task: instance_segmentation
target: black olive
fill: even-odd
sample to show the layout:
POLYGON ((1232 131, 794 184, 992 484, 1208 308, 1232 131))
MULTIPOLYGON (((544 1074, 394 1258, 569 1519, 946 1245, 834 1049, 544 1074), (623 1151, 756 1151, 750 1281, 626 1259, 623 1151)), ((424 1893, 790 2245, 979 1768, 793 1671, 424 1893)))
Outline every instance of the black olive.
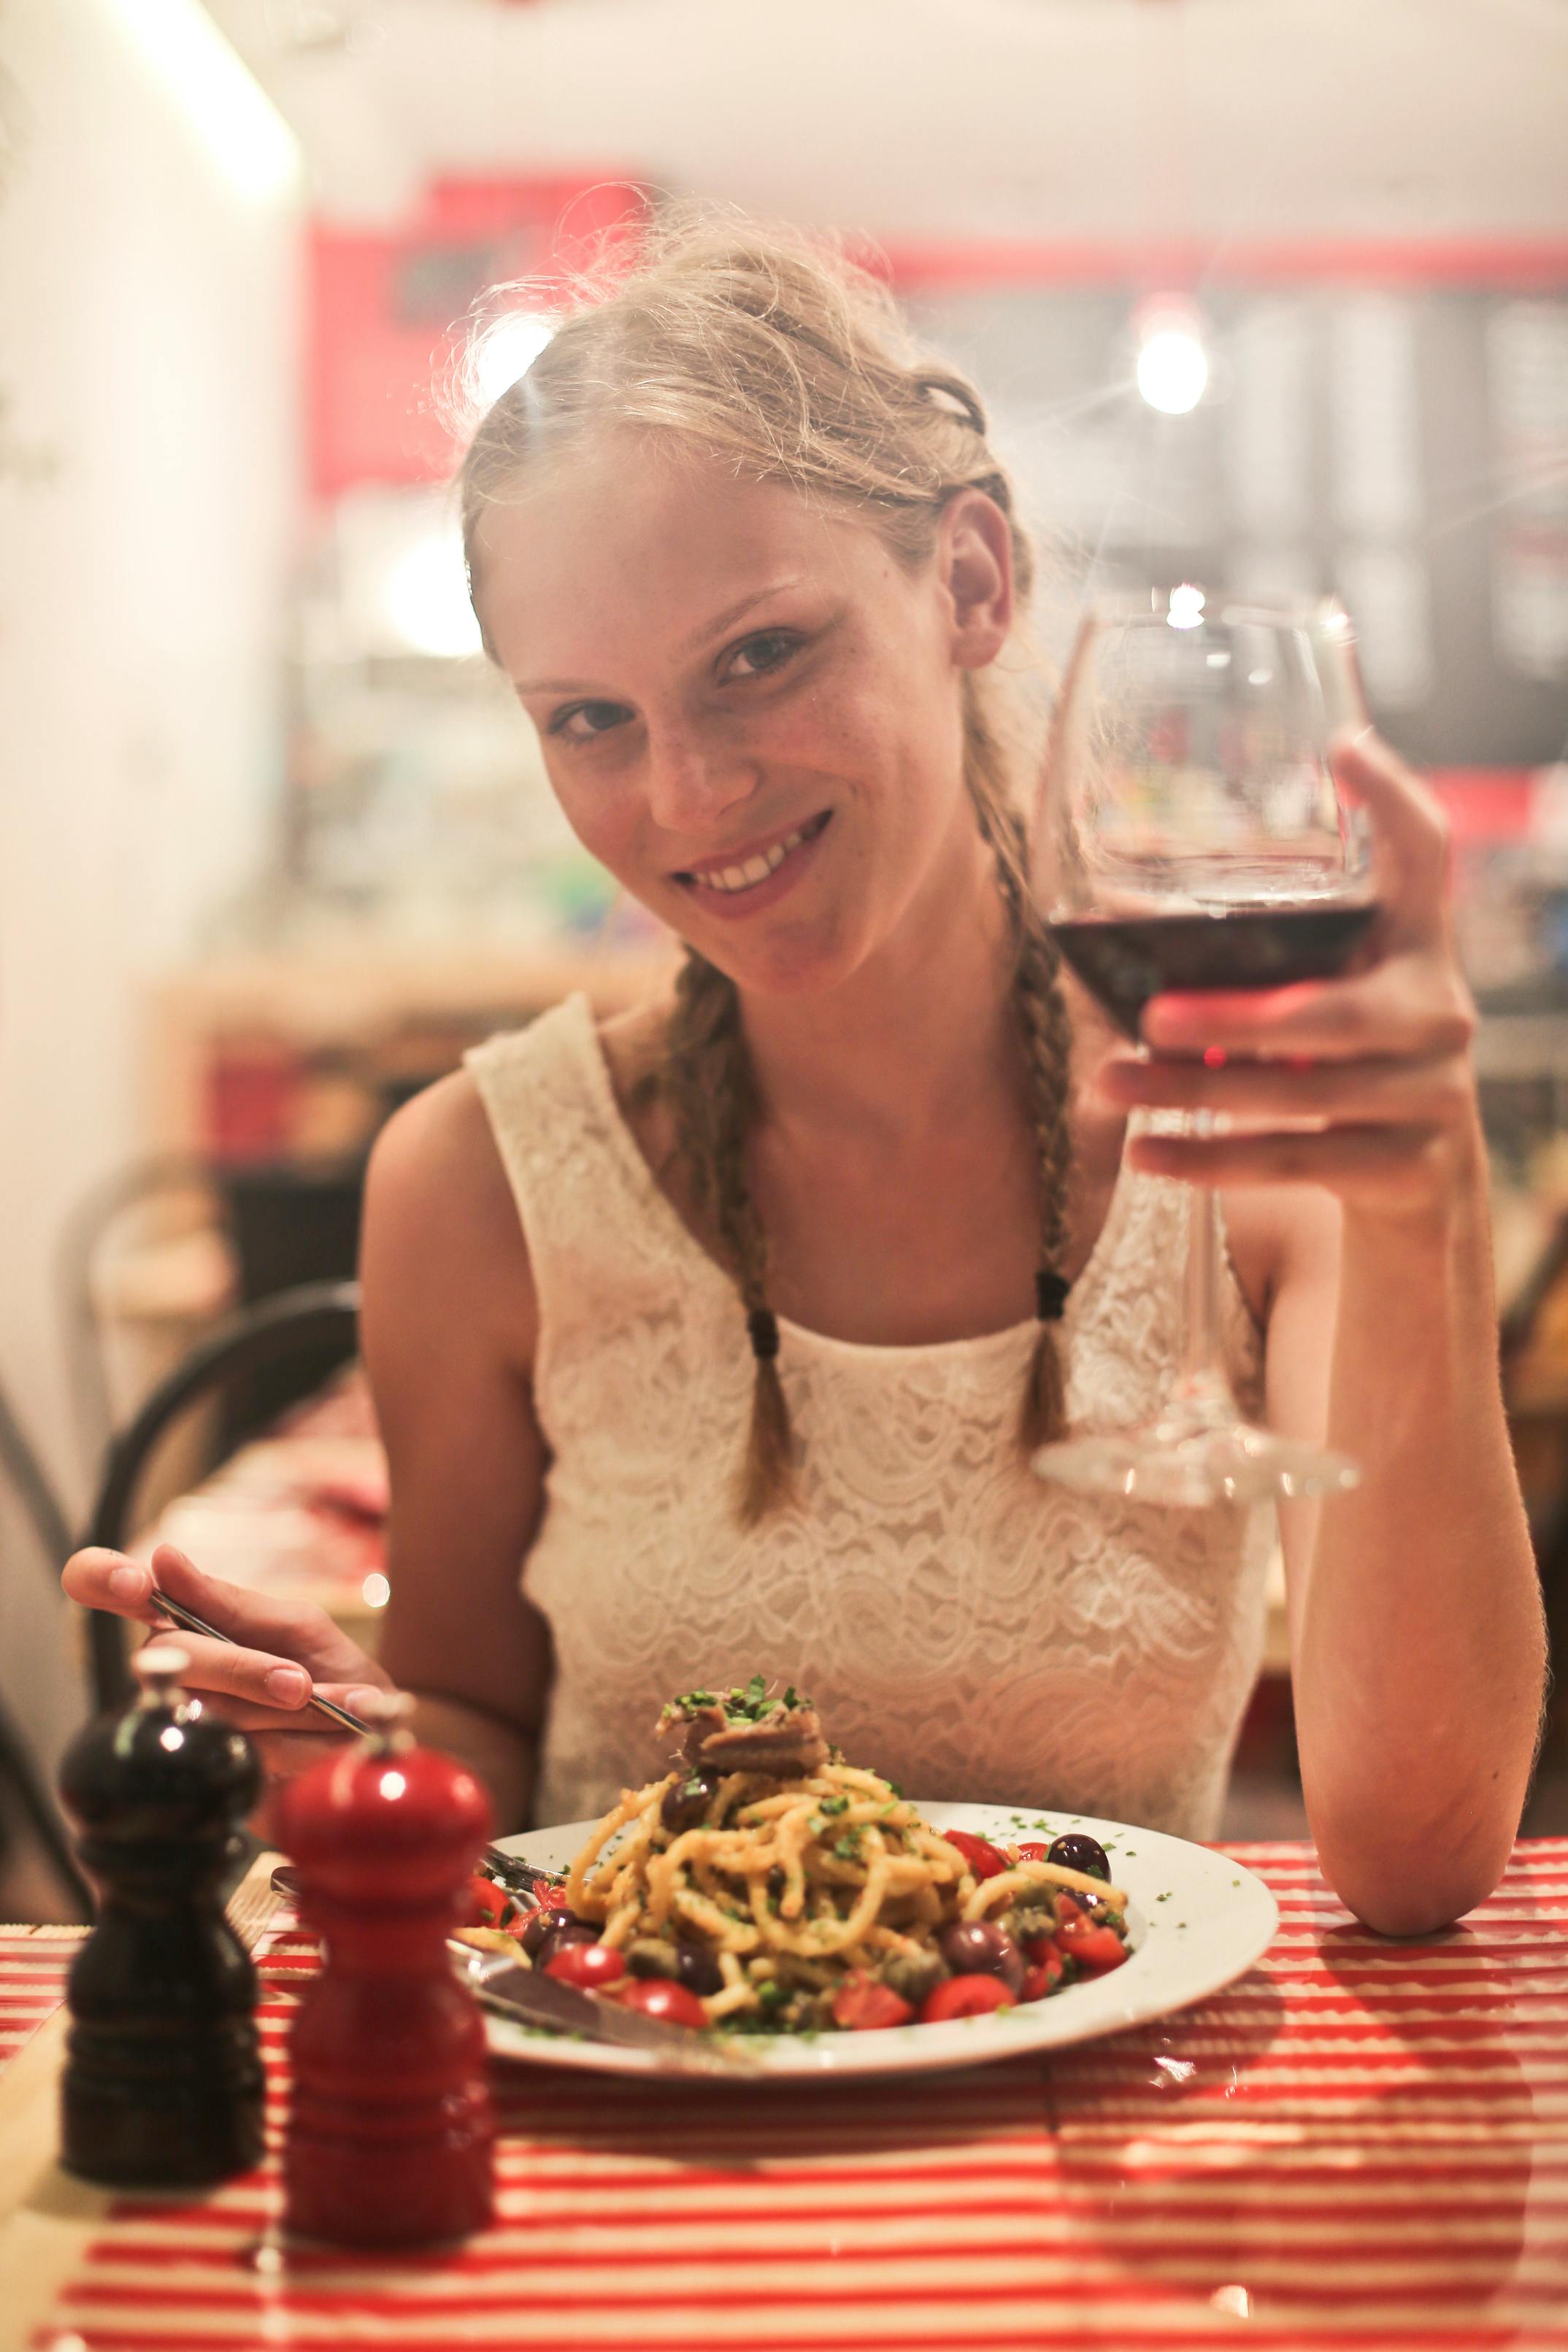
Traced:
POLYGON ((675 1835, 701 1824, 720 1783, 718 1777, 697 1770, 677 1779, 666 1792, 660 1806, 660 1817, 663 1826, 675 1835))
POLYGON ((723 1983, 722 1973, 715 1956, 705 1947, 691 1941, 679 1941, 676 1947, 676 1979, 700 1998, 705 1998, 721 1990, 723 1983))
POLYGON ((1109 1883, 1110 1874, 1108 1858, 1104 1849, 1097 1840, 1085 1832, 1068 1832, 1057 1838, 1048 1849, 1047 1859, 1050 1864, 1085 1874, 1096 1876, 1109 1883))
POLYGON ((957 1922, 944 1929, 937 1940, 942 1958, 955 1976, 974 1973, 994 1975, 1015 1994, 1022 1988, 1026 1964, 1016 1944, 1002 1927, 991 1921, 957 1922))
POLYGON ((598 1941, 600 1930, 596 1925, 558 1910, 541 1910, 531 1917, 521 1939, 524 1950, 536 1966, 543 1968, 555 1950, 567 1944, 598 1941))

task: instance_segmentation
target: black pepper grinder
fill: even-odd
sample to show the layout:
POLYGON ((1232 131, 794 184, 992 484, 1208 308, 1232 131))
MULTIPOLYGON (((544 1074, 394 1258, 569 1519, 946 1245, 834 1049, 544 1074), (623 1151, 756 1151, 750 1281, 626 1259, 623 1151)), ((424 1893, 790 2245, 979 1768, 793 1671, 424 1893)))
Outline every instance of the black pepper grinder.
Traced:
POLYGON ((239 1826, 260 1795, 261 1772, 247 1739, 178 1689, 190 1655, 171 1643, 147 1646, 132 1663, 143 1689, 128 1713, 98 1718, 73 1741, 61 1768, 61 1795, 81 1826, 79 1855, 101 1892, 100 1920, 71 1967, 66 1995, 72 2020, 62 2085, 62 2160, 70 2170, 100 2184, 148 2189, 204 2186, 252 2168, 261 2156, 263 2078, 255 2024, 256 1970, 225 1917, 222 1890, 243 1843, 239 1826))

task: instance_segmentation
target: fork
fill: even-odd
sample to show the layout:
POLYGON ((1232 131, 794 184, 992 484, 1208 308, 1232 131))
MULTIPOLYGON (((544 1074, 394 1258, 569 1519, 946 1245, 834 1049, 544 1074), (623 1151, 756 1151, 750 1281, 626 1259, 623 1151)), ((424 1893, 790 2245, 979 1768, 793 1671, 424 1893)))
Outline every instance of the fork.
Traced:
MULTIPOLYGON (((486 1845, 479 1858, 485 1870, 512 1893, 531 1893, 541 1886, 560 1885, 563 1874, 542 1871, 494 1845, 486 1845)), ((152 1604, 185 1630, 227 1646, 240 1646, 233 1639, 153 1584, 150 1596, 152 1604)), ((356 1714, 312 1691, 308 1705, 343 1728, 361 1736, 373 1736, 376 1727, 356 1714)))

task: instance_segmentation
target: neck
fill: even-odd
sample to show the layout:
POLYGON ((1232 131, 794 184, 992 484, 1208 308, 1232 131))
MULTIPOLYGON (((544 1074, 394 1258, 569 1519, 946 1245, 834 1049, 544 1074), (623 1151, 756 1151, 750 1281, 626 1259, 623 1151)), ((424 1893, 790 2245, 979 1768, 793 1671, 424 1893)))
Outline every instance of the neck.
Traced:
POLYGON ((857 1132, 868 1141, 907 1142, 972 1112, 977 1101, 1017 1092, 1020 1048, 1013 1013, 1011 929, 991 854, 964 806, 963 833, 936 864, 936 877, 889 940, 841 986, 823 995, 799 999, 742 995, 742 1018, 766 1120, 775 1130, 857 1132))

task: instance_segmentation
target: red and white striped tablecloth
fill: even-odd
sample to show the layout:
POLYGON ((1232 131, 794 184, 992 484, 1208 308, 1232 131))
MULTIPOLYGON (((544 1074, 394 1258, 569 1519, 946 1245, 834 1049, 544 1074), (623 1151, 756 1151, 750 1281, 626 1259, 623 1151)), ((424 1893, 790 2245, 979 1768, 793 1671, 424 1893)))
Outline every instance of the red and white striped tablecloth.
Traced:
POLYGON ((1568 2347, 1568 1839, 1521 1844, 1500 1892, 1461 1927, 1422 1947, 1385 1945, 1355 1924, 1321 1885, 1304 1846, 1236 1848, 1279 1895, 1282 1928, 1261 1966, 1223 1995, 1162 2024, 1039 2062, 834 2090, 667 2089, 519 2067, 499 2069, 503 2123, 497 2226, 459 2251, 390 2262, 287 2244, 279 2235, 276 2144, 286 2085, 289 1938, 263 1958, 274 2132, 265 2168, 200 2201, 116 2203, 35 2342, 56 2352, 238 2352, 238 2347, 451 2352, 464 2347, 592 2346, 601 2352, 732 2346, 757 2352, 971 2347, 1262 2346, 1358 2352, 1440 2345, 1568 2347))
POLYGON ((63 1999, 66 1975, 86 1929, 17 1926, 0 1927, 0 2069, 7 2063, 55 2010, 63 1999))

